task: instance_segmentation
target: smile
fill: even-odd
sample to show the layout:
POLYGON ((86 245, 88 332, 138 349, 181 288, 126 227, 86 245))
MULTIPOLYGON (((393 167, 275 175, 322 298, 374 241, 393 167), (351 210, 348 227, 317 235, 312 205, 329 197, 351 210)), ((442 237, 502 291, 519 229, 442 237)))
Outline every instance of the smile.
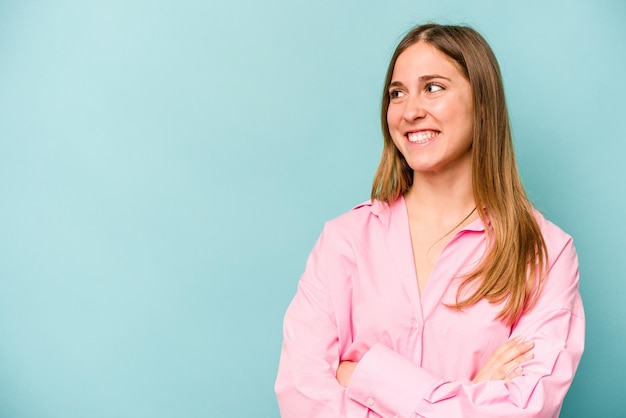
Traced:
POLYGON ((427 130, 423 130, 425 131, 409 132, 407 135, 408 140, 412 143, 418 144, 422 144, 426 143, 434 138, 440 134, 440 131, 427 130))

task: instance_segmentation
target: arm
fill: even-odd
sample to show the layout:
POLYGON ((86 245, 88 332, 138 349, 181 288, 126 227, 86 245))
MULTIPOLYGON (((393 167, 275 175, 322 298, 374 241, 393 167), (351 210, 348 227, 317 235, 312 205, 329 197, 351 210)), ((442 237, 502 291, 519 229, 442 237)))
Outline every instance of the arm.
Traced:
MULTIPOLYGON (((509 340, 496 349, 482 368, 472 380, 474 384, 490 380, 503 380, 506 384, 516 377, 521 376, 523 371, 521 364, 535 357, 531 351, 534 346, 534 341, 522 341, 521 335, 509 340)), ((358 362, 341 360, 335 377, 344 388, 348 386, 358 362)))
POLYGON ((573 245, 570 239, 558 249, 552 263, 541 295, 535 307, 522 318, 513 330, 513 335, 534 341, 533 359, 524 364, 522 375, 509 381, 484 381, 474 385, 471 381, 446 381, 432 375, 422 368, 382 344, 375 345, 363 357, 356 368, 348 386, 348 396, 384 417, 423 417, 428 418, 461 417, 477 418, 492 417, 556 417, 573 377, 582 353, 584 342, 584 317, 578 289, 578 263, 573 245))
MULTIPOLYGON (((344 335, 343 341, 349 340, 350 330, 341 331, 338 322, 346 324, 349 320, 338 321, 337 312, 350 308, 345 301, 349 300, 341 289, 347 286, 334 287, 341 296, 334 305, 328 288, 329 284, 323 282, 323 278, 331 276, 334 284, 342 282, 338 279, 351 271, 347 248, 341 248, 341 239, 327 239, 323 233, 309 258, 305 273, 300 281, 298 291, 285 316, 284 339, 278 378, 276 382, 276 392, 283 417, 358 416, 366 415, 369 408, 347 397, 345 389, 357 362, 340 361, 341 348, 340 335, 344 335)), ((523 355, 533 347, 526 347, 519 341, 512 339, 497 350, 473 381, 501 379, 508 380, 516 377, 516 367, 525 359, 523 355)))
MULTIPOLYGON (((284 323, 284 340, 275 388, 282 418, 288 418, 365 416, 367 408, 348 398, 345 389, 338 382, 335 376, 339 361, 341 346, 340 330, 344 321, 337 316, 326 280, 341 281, 343 276, 349 274, 350 268, 349 248, 331 232, 325 230, 316 244, 307 262, 307 266, 298 286, 298 290, 286 313, 284 323)), ((344 306, 348 304, 348 299, 338 297, 344 301, 344 306)), ((349 309, 348 305, 339 309, 349 309)))

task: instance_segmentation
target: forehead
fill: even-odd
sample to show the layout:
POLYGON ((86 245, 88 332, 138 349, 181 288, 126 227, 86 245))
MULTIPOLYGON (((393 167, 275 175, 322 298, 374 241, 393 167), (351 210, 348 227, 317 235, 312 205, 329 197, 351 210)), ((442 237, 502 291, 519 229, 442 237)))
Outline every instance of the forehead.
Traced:
POLYGON ((425 42, 421 41, 406 48, 398 57, 395 63, 392 79, 410 77, 421 77, 427 75, 439 75, 450 78, 464 77, 456 62, 432 45, 425 42))

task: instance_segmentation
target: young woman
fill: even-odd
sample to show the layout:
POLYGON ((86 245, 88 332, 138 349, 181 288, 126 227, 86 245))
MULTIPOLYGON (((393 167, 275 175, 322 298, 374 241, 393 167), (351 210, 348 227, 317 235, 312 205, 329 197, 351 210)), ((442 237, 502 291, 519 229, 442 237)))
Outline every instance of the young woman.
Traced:
POLYGON ((485 40, 472 28, 431 24, 415 27, 400 42, 389 64, 382 103, 383 155, 372 187, 372 200, 327 223, 309 258, 296 295, 285 315, 283 348, 275 387, 282 417, 314 417, 557 417, 581 356, 584 343, 584 313, 578 289, 578 262, 571 238, 533 209, 525 194, 516 166, 502 82, 497 61, 485 40))

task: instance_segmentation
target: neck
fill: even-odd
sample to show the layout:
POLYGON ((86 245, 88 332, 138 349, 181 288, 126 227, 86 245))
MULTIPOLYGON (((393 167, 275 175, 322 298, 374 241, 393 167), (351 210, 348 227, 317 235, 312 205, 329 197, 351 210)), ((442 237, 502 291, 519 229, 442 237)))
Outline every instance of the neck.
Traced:
POLYGON ((447 218, 456 219, 465 215, 475 207, 473 195, 471 175, 451 176, 432 175, 421 173, 415 173, 413 184, 409 190, 405 195, 405 199, 410 210, 420 213, 424 216, 435 219, 443 219, 447 218))

